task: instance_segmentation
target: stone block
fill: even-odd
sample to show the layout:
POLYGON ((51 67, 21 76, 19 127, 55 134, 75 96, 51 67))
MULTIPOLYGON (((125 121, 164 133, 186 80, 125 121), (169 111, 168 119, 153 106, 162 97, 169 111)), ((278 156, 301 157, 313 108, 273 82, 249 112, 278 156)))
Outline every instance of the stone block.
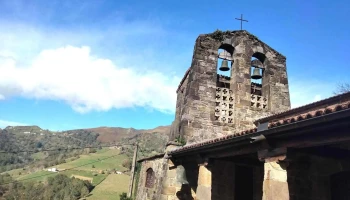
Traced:
POLYGON ((210 186, 206 186, 200 185, 197 187, 196 198, 198 200, 211 200, 211 188, 210 186))
POLYGON ((168 200, 168 195, 160 195, 160 200, 168 200))
POLYGON ((176 176, 176 169, 170 169, 172 170, 167 170, 167 178, 175 178, 176 176))
POLYGON ((174 182, 175 184, 175 178, 164 178, 166 179, 162 182, 162 186, 165 187, 175 186, 174 182))
POLYGON ((198 179, 198 185, 207 186, 211 186, 212 177, 211 175, 211 171, 209 170, 204 166, 200 166, 199 168, 198 179))
POLYGON ((162 194, 165 195, 174 195, 176 192, 176 187, 170 187, 172 186, 168 187, 163 187, 162 190, 162 194))
POLYGON ((287 200, 291 199, 289 197, 288 183, 287 182, 283 182, 272 180, 264 180, 263 189, 263 200, 287 200))
POLYGON ((274 180, 282 182, 286 182, 287 180, 287 171, 283 169, 282 168, 280 165, 275 162, 269 162, 265 163, 265 170, 264 179, 267 180, 274 180))

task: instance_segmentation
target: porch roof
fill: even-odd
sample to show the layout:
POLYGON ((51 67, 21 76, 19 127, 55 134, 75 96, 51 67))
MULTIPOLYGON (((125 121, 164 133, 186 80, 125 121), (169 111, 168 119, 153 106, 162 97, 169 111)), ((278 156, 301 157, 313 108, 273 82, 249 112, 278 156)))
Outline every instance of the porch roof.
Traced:
MULTIPOLYGON (((341 120, 350 117, 350 92, 319 101, 297 108, 278 114, 257 121, 260 123, 268 123, 268 130, 257 131, 256 127, 255 129, 246 130, 235 134, 217 138, 198 143, 193 144, 179 148, 168 153, 170 155, 174 156, 191 152, 200 151, 206 149, 220 147, 221 149, 223 145, 244 144, 249 144, 252 142, 252 138, 259 135, 270 136, 278 134, 292 133, 292 132, 307 126, 320 127, 322 123, 330 125, 333 120, 341 120), (273 116, 278 118, 274 120, 273 116)), ((307 132, 305 128, 305 132, 307 132)), ((310 129, 308 129, 311 133, 310 129)))

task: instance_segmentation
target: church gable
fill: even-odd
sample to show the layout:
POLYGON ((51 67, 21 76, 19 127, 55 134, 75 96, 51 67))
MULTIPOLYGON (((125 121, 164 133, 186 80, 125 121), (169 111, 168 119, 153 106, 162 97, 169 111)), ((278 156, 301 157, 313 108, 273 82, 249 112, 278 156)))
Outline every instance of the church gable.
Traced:
POLYGON ((282 55, 246 31, 215 31, 214 33, 200 35, 197 39, 195 44, 193 58, 191 66, 186 73, 178 88, 177 93, 176 117, 173 126, 171 139, 184 138, 188 144, 225 136, 232 135, 244 130, 255 128, 254 121, 262 117, 270 115, 276 112, 290 109, 290 103, 287 74, 286 69, 286 58, 282 55))

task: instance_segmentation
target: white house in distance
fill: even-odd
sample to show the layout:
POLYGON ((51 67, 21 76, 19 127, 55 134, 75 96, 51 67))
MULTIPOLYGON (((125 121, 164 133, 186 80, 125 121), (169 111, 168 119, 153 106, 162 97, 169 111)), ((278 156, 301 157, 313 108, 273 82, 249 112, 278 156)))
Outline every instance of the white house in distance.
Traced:
POLYGON ((58 172, 57 168, 48 168, 47 171, 54 172, 58 172))

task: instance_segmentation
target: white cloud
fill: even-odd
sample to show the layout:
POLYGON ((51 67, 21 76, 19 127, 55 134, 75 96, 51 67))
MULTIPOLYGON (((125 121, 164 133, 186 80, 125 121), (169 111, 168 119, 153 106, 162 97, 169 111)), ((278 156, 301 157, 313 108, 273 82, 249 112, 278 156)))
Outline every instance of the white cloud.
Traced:
POLYGON ((15 58, 5 55, 0 56, 0 97, 7 98, 11 96, 21 96, 27 98, 57 100, 61 100, 67 103, 76 111, 82 113, 93 111, 105 111, 115 108, 122 108, 138 106, 150 108, 165 112, 174 112, 176 99, 176 95, 175 91, 180 79, 175 76, 170 76, 154 71, 144 70, 141 65, 139 70, 126 66, 121 67, 115 65, 111 60, 100 58, 91 54, 90 48, 86 46, 81 47, 69 46, 59 48, 43 50, 26 66, 19 66, 15 58))
POLYGON ((4 128, 8 126, 25 126, 28 124, 18 122, 3 120, 0 119, 0 128, 4 128))
MULTIPOLYGON (((159 39, 166 34, 162 27, 156 22, 142 20, 128 21, 119 18, 111 24, 88 28, 76 26, 68 29, 60 29, 34 24, 0 20, 0 26, 4 28, 0 33, 0 90, 0 101, 15 96, 38 100, 45 99, 63 101, 69 105, 76 111, 82 113, 93 111, 105 111, 115 108, 125 108, 139 106, 157 110, 168 113, 173 113, 175 109, 176 95, 175 91, 180 79, 174 75, 167 74, 157 70, 166 64, 166 70, 180 64, 168 61, 165 55, 154 54, 155 50, 159 49, 162 44, 159 39)), ((168 52, 162 49, 161 53, 168 52)))

